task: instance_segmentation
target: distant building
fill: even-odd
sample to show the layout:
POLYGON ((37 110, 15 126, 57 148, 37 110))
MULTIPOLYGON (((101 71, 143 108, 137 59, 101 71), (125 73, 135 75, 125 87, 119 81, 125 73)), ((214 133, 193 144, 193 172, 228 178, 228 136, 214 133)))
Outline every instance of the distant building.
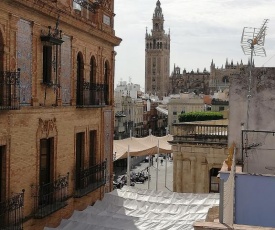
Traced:
MULTIPOLYGON (((230 89, 229 88, 230 80, 232 75, 240 74, 243 70, 245 68, 250 65, 250 64, 249 60, 247 65, 243 65, 242 59, 240 63, 234 64, 232 59, 231 63, 228 62, 228 59, 226 59, 225 67, 217 68, 214 63, 212 59, 212 61, 210 67, 210 71, 209 88, 210 94, 214 94, 214 92, 222 91, 230 89)), ((253 61, 252 66, 254 66, 254 62, 253 61)))
POLYGON ((164 96, 168 95, 168 89, 170 69, 170 34, 165 33, 164 26, 164 17, 163 15, 160 1, 158 0, 156 6, 153 16, 152 22, 153 24, 153 28, 149 34, 146 28, 145 41, 145 93, 150 94, 157 95, 160 99, 164 96))
POLYGON ((168 111, 168 130, 171 130, 173 124, 177 123, 179 122, 178 117, 181 113, 195 112, 199 111, 203 111, 205 110, 205 106, 203 98, 193 94, 180 94, 180 98, 171 98, 167 105, 168 111))

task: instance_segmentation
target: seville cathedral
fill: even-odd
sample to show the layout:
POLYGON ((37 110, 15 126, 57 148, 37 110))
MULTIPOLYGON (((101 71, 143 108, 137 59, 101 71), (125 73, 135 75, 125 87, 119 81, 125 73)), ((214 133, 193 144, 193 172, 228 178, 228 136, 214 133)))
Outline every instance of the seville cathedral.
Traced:
MULTIPOLYGON (((185 68, 181 73, 180 67, 174 65, 174 70, 173 70, 169 79, 169 94, 189 93, 194 92, 198 94, 200 93, 208 95, 209 94, 213 94, 214 92, 228 90, 230 81, 230 76, 241 73, 244 68, 250 65, 249 60, 247 65, 244 65, 242 61, 240 63, 234 64, 232 59, 230 64, 226 58, 225 66, 220 68, 216 68, 215 64, 212 59, 210 67, 210 72, 207 71, 205 67, 201 73, 198 68, 196 72, 192 70, 191 72, 187 72, 185 68)), ((254 63, 251 64, 254 66, 254 63)))

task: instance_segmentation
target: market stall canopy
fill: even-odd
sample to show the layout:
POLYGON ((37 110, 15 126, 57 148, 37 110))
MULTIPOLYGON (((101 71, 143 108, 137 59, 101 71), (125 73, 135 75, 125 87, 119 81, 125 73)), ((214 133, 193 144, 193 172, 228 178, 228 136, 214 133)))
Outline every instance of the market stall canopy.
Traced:
POLYGON ((170 135, 167 135, 162 137, 158 137, 152 135, 142 138, 137 138, 133 137, 125 139, 119 140, 114 140, 113 148, 113 152, 116 160, 127 158, 128 146, 129 150, 130 156, 144 156, 156 154, 158 153, 158 146, 159 148, 159 153, 170 153, 172 152, 171 145, 167 142, 172 140, 174 136, 170 135))
POLYGON ((74 211, 73 215, 68 219, 63 219, 58 228, 51 228, 45 227, 44 230, 86 230, 90 229, 97 230, 146 230, 150 229, 167 230, 192 230, 194 221, 205 220, 209 209, 219 205, 219 194, 203 194, 181 193, 156 191, 139 189, 137 189, 125 186, 120 190, 115 190, 109 193, 106 193, 102 201, 98 200, 93 206, 89 206, 82 211, 74 211))

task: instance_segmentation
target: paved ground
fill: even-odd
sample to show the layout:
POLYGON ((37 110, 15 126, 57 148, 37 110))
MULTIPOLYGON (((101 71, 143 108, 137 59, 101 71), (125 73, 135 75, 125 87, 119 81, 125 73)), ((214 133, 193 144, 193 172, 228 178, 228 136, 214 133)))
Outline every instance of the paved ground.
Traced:
MULTIPOLYGON (((173 191, 173 161, 169 160, 163 160, 163 164, 161 166, 161 161, 162 157, 159 157, 158 161, 158 167, 155 158, 153 160, 153 166, 149 167, 149 162, 148 164, 143 162, 138 165, 138 166, 134 167, 131 171, 135 172, 139 172, 143 170, 147 171, 147 166, 148 168, 148 172, 151 176, 151 180, 144 181, 146 182, 142 184, 135 184, 136 189, 137 188, 154 190, 163 191, 173 191), (158 181, 158 183, 155 182, 158 181)), ((127 173, 125 170, 123 173, 127 173)))

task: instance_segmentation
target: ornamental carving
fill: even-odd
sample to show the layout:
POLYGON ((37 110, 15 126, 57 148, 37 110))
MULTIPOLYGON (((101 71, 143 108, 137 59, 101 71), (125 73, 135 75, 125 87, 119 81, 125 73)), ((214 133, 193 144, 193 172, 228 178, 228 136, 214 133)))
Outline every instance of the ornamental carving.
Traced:
POLYGON ((102 3, 103 7, 107 8, 107 9, 111 10, 111 0, 104 0, 102 3))
POLYGON ((48 137, 53 136, 54 133, 56 133, 56 118, 45 120, 41 120, 43 119, 39 118, 39 127, 41 132, 41 136, 48 138, 48 137))

